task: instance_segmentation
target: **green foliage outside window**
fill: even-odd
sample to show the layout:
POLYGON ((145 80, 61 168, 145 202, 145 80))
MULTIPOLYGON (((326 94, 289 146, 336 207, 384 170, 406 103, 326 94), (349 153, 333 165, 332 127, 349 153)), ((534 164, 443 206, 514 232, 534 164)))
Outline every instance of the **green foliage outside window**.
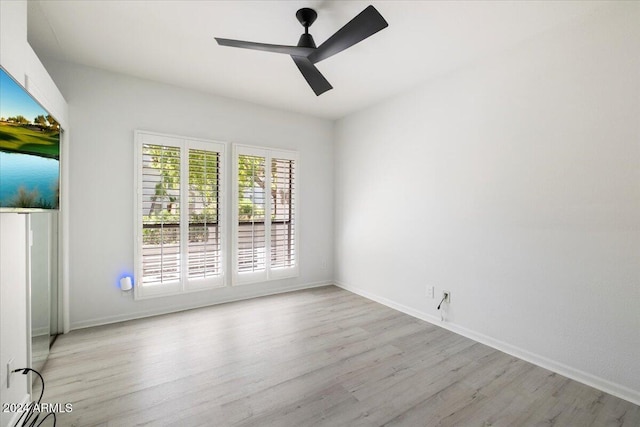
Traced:
MULTIPOLYGON (((166 147, 155 145, 145 145, 143 153, 150 158, 146 166, 158 171, 159 179, 155 186, 154 193, 150 198, 150 207, 146 215, 143 215, 143 240, 145 245, 179 243, 180 205, 180 150, 173 147, 166 147)), ((218 217, 218 153, 200 150, 189 150, 189 180, 188 185, 189 223, 194 225, 190 226, 189 241, 206 241, 208 234, 208 225, 217 225, 218 217)))

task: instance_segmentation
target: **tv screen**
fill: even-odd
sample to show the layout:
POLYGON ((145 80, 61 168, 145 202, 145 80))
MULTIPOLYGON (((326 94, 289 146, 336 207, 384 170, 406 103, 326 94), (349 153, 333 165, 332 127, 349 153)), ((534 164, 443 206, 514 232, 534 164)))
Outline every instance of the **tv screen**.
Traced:
POLYGON ((59 162, 60 146, 60 125, 20 84, 18 84, 5 70, 0 67, 0 211, 14 212, 59 209, 59 186, 60 166, 59 162))

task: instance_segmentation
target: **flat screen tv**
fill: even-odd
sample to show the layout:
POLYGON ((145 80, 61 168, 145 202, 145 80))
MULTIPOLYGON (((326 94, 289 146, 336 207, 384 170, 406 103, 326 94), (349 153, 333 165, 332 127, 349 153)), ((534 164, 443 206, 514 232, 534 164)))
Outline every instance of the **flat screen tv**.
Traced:
POLYGON ((59 206, 60 148, 61 130, 58 122, 15 80, 0 66, 0 212, 24 212, 46 210, 57 210, 59 206))

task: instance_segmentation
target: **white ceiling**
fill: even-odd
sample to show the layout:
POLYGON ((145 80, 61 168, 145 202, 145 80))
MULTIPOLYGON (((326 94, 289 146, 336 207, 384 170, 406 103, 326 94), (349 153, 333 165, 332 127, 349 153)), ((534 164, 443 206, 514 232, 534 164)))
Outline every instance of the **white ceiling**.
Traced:
POLYGON ((514 46, 538 34, 589 13, 606 2, 584 1, 329 1, 325 0, 251 1, 116 1, 49 0, 45 1, 29 1, 28 28, 29 41, 39 56, 77 63, 282 109, 333 119, 338 118, 405 90, 421 82, 514 46), (318 13, 318 19, 309 30, 318 45, 370 4, 373 4, 389 23, 389 27, 349 49, 316 65, 335 88, 317 98, 287 55, 217 46, 213 36, 269 43, 295 45, 303 29, 294 16, 300 7, 313 7, 318 13))

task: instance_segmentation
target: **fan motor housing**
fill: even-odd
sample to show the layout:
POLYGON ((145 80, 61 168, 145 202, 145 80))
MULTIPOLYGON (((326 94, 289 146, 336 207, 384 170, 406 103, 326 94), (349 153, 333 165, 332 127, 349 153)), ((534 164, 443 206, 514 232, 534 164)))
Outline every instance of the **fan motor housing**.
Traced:
POLYGON ((297 45, 299 47, 303 47, 316 48, 316 45, 313 38, 311 34, 307 33, 305 33, 301 35, 297 45))

